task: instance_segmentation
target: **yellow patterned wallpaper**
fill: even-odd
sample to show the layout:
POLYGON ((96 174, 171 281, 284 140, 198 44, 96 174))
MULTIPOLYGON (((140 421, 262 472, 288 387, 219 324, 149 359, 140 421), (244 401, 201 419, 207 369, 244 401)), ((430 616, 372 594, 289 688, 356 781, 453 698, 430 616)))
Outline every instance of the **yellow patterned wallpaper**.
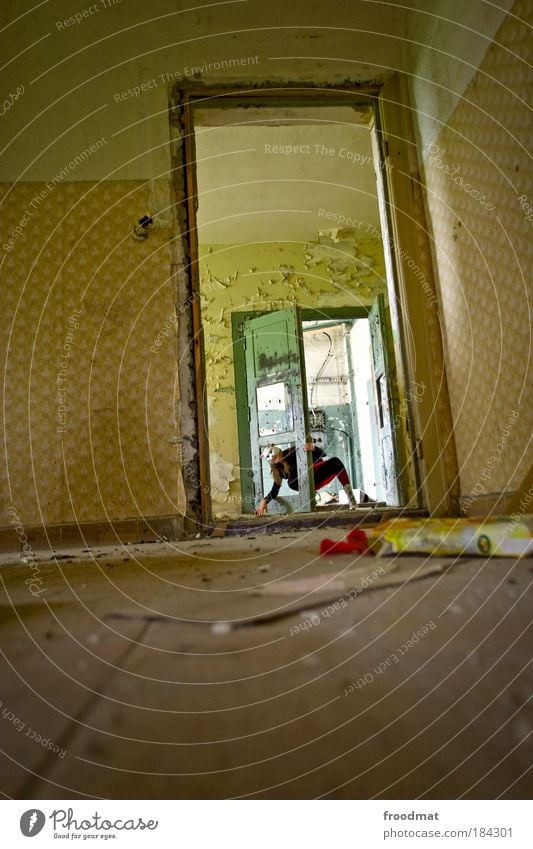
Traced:
POLYGON ((133 224, 149 208, 150 190, 147 183, 110 181, 103 183, 66 183, 48 188, 46 183, 23 183, 1 186, 3 209, 7 211, 0 254, 4 308, 0 318, 3 356, 3 445, 1 469, 3 499, 0 524, 7 525, 6 507, 13 503, 24 523, 51 523, 172 514, 184 506, 178 503, 178 460, 175 444, 176 360, 168 230, 154 229, 146 242, 135 242, 130 235, 133 224))
POLYGON ((531 369, 532 342, 530 321, 531 271, 533 264, 533 187, 530 162, 532 128, 531 109, 525 108, 531 93, 532 42, 527 28, 518 18, 527 16, 528 2, 519 0, 498 32, 497 43, 490 46, 482 64, 450 120, 426 154, 425 170, 429 209, 439 281, 448 378, 462 491, 468 507, 476 495, 516 490, 531 463, 530 438, 533 431, 531 369))

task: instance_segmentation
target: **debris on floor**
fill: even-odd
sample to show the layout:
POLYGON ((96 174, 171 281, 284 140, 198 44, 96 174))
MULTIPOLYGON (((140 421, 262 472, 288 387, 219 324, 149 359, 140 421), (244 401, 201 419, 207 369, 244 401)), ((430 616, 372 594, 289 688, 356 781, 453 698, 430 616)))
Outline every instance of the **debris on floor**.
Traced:
POLYGON ((517 519, 507 516, 491 518, 476 517, 470 518, 452 518, 419 520, 407 519, 395 519, 384 522, 367 531, 370 548, 381 556, 403 553, 418 554, 433 554, 439 556, 471 555, 506 557, 522 557, 533 554, 533 514, 517 519))
POLYGON ((344 541, 349 527, 317 527, 251 539, 247 536, 143 546, 141 552, 111 546, 76 555, 71 563, 39 562, 42 598, 28 590, 29 569, 12 556, 3 563, 0 617, 4 757, 0 762, 0 787, 12 799, 102 798, 106 799, 381 798, 531 798, 531 722, 526 710, 533 683, 531 657, 532 561, 407 555, 379 558, 356 554, 320 557, 317 550, 324 536, 344 541), (61 755, 38 744, 38 738, 19 731, 23 724, 59 747, 61 755))
POLYGON ((461 555, 472 556, 523 557, 533 554, 533 514, 518 519, 504 516, 490 519, 480 517, 470 518, 452 518, 419 520, 398 518, 382 522, 366 531, 354 528, 343 541, 323 539, 320 544, 320 555, 349 553, 372 554, 383 556, 406 553, 413 554, 431 554, 439 556, 454 556, 461 555))

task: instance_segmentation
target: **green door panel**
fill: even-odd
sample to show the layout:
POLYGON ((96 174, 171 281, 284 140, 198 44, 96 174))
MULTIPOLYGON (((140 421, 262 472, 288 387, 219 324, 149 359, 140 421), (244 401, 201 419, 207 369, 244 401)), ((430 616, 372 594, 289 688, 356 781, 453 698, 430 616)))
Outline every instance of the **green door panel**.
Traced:
POLYGON ((254 499, 256 505, 271 487, 271 481, 268 477, 268 465, 261 460, 261 452, 270 443, 283 447, 295 446, 298 466, 299 493, 289 490, 282 495, 290 502, 291 508, 300 512, 312 510, 314 505, 314 489, 312 471, 312 456, 308 448, 311 442, 305 391, 306 383, 300 315, 297 306, 246 320, 244 324, 244 336, 250 444, 254 499))

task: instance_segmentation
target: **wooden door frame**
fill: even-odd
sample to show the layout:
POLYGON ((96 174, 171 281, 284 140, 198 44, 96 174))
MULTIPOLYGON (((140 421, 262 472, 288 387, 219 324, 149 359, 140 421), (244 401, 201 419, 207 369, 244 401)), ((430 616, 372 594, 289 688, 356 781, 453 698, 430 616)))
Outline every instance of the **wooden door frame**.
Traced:
POLYGON ((434 291, 430 251, 419 233, 427 234, 423 205, 412 186, 420 188, 415 142, 405 80, 397 74, 383 86, 319 86, 315 84, 211 87, 184 83, 177 84, 172 90, 170 108, 171 155, 177 231, 173 243, 173 280, 177 312, 179 397, 176 414, 180 443, 180 462, 185 499, 184 532, 192 532, 212 521, 210 489, 204 345, 201 317, 196 210, 198 205, 195 164, 193 110, 195 106, 225 108, 258 102, 272 106, 293 103, 355 105, 358 100, 372 103, 376 117, 383 161, 391 166, 382 170, 387 231, 395 244, 386 246, 387 280, 399 378, 407 388, 412 380, 424 380, 428 390, 415 411, 407 392, 407 411, 416 489, 409 506, 424 507, 436 514, 451 512, 454 465, 444 461, 455 455, 452 434, 445 434, 446 443, 443 447, 439 425, 443 412, 450 421, 448 393, 435 381, 435 371, 427 361, 437 358, 443 375, 444 365, 438 317, 429 314, 426 296, 422 294, 419 281, 399 258, 407 255, 434 291), (435 331, 438 335, 438 351, 434 349, 435 331))
POLYGON ((406 76, 396 72, 382 87, 377 101, 376 126, 383 167, 378 177, 382 176, 382 225, 389 235, 389 241, 384 241, 387 276, 394 284, 394 289, 388 288, 397 367, 404 372, 399 377, 404 387, 425 386, 422 397, 413 398, 413 391, 408 391, 404 401, 410 426, 413 465, 417 485, 412 501, 413 505, 429 510, 431 515, 457 515, 457 496, 459 489, 459 476, 453 431, 453 423, 447 385, 437 289, 433 269, 432 253, 426 219, 423 186, 419 170, 419 157, 406 76))

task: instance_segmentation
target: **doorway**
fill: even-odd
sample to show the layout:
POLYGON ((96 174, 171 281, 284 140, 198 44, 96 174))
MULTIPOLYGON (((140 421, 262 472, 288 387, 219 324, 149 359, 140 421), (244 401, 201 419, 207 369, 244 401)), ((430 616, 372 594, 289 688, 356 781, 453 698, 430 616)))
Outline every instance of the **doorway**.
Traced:
POLYGON ((242 350, 235 360, 237 409, 248 412, 239 421, 239 453, 241 464, 241 483, 244 512, 253 512, 254 507, 271 488, 273 481, 267 455, 274 445, 281 450, 296 448, 299 473, 299 491, 296 495, 284 481, 278 501, 271 503, 270 512, 301 512, 348 507, 348 498, 337 478, 316 493, 313 486, 310 451, 317 446, 326 456, 340 459, 362 504, 381 506, 402 506, 399 434, 393 423, 398 398, 396 370, 391 355, 389 324, 383 296, 368 308, 314 311, 291 308, 258 316, 254 313, 235 316, 242 350))
MULTIPOLYGON (((354 488, 367 495, 372 503, 386 503, 377 433, 378 419, 374 387, 371 339, 369 321, 367 317, 339 320, 306 321, 302 323, 306 372, 307 401, 310 419, 310 429, 313 442, 330 456, 338 456, 346 468, 354 488)), ((317 492, 317 502, 320 506, 347 505, 348 499, 337 479, 325 489, 317 492)))
MULTIPOLYGON (((246 370, 237 367, 244 357, 243 326, 248 319, 296 306, 315 313, 304 321, 331 321, 330 310, 363 310, 370 328, 370 311, 375 308, 377 325, 389 331, 389 344, 383 346, 381 363, 373 359, 374 408, 379 426, 371 425, 365 456, 349 458, 354 482, 362 478, 364 464, 373 466, 376 498, 397 505, 420 505, 417 422, 411 418, 406 363, 402 350, 401 303, 397 297, 390 237, 383 230, 385 200, 381 186, 385 172, 383 146, 376 134, 376 95, 355 92, 263 91, 187 95, 185 150, 189 163, 187 191, 192 320, 194 344, 195 379, 200 451, 196 456, 193 441, 188 439, 193 470, 199 456, 204 516, 236 516, 253 511, 251 499, 246 497, 246 479, 254 476, 249 435, 246 449, 240 436, 248 430, 249 407, 239 399, 239 382, 246 380, 246 370), (384 446, 390 458, 388 480, 375 474, 384 446)), ((340 449, 346 454, 349 440, 355 441, 353 425, 340 449)), ((310 416, 312 424, 321 424, 315 410, 310 416)), ((186 398, 182 404, 185 413, 193 408, 186 398)), ((181 275, 181 291, 187 291, 187 280, 181 275)), ((316 387, 309 406, 316 407, 316 387)))

